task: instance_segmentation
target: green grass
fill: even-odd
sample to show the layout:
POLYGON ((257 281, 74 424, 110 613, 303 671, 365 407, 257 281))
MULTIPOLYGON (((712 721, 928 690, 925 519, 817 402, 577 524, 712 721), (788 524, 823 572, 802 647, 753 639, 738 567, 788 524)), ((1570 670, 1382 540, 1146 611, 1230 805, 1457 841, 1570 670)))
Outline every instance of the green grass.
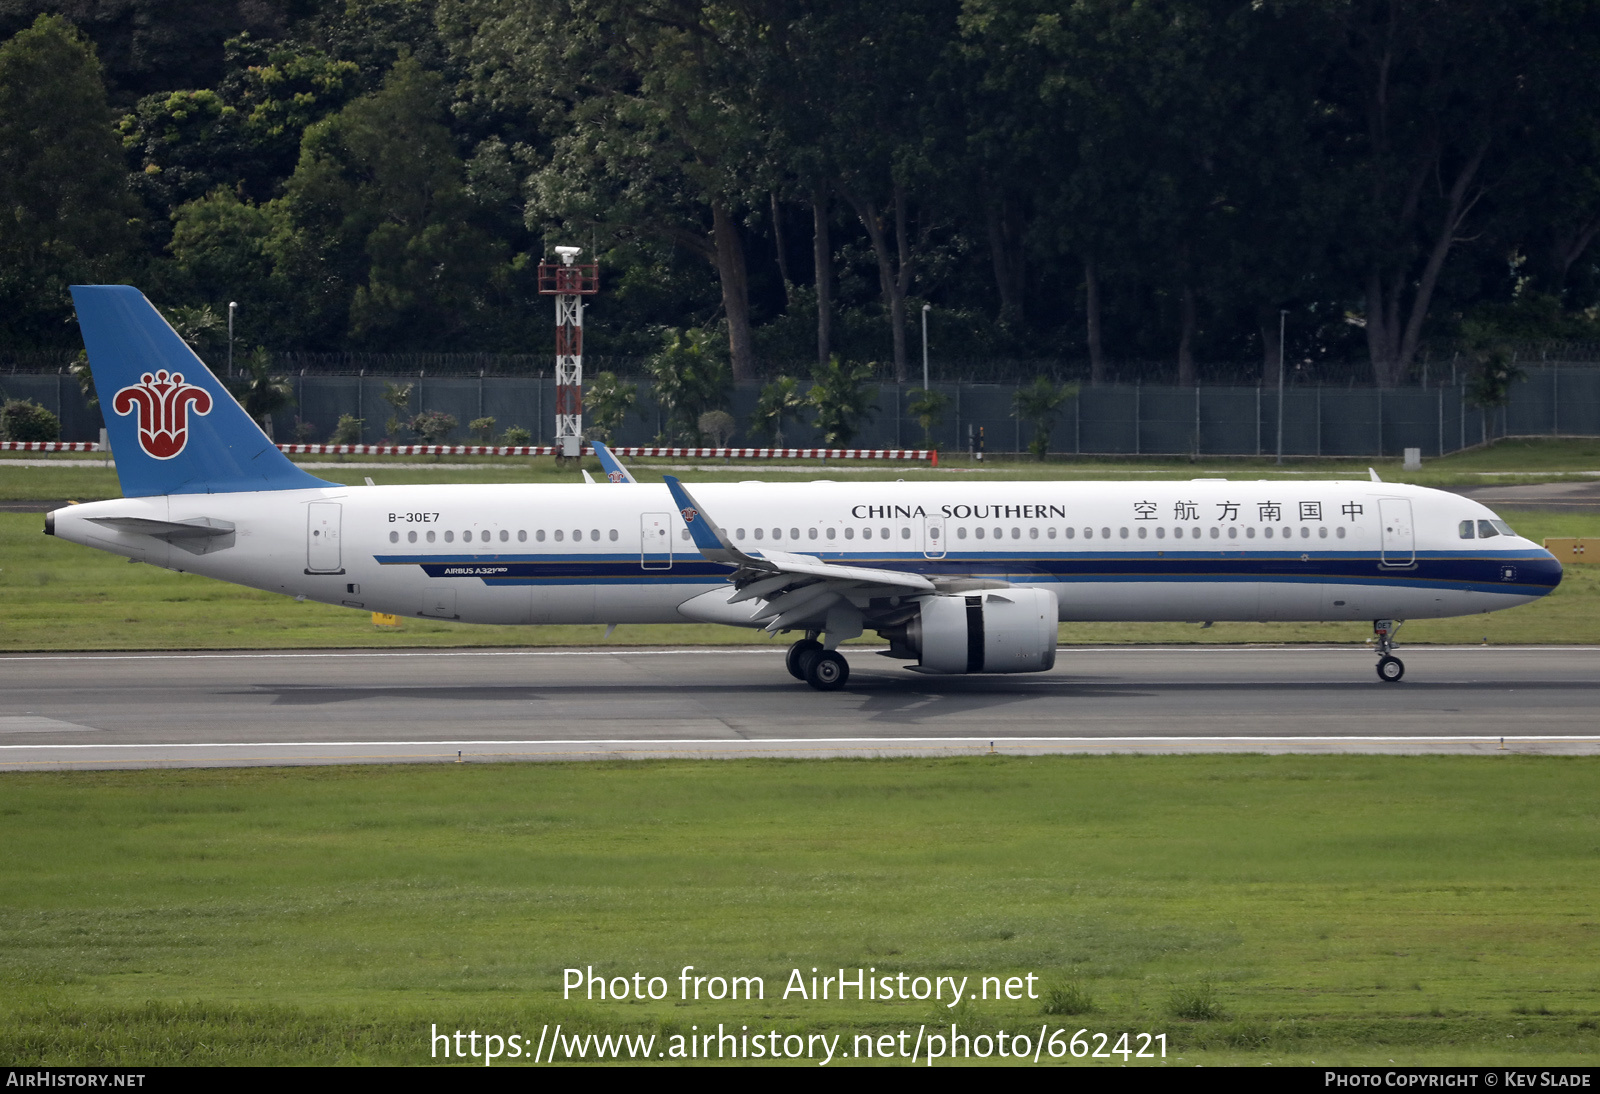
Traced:
MULTIPOLYGON (((602 626, 484 626, 408 618, 397 631, 371 626, 370 613, 308 602, 142 565, 42 534, 42 513, 0 514, 0 651, 122 649, 188 649, 554 645, 632 646, 636 645, 745 644, 775 640, 750 630, 712 625, 622 625, 606 640, 602 626)), ((1600 642, 1600 566, 1570 566, 1560 588, 1538 603, 1487 615, 1409 623, 1400 636, 1406 642, 1521 644, 1600 642)), ((1206 629, 1191 624, 1063 624, 1060 641, 1074 644, 1185 643, 1365 642, 1371 626, 1361 623, 1221 623, 1206 629)), ((1529 537, 1600 535, 1600 514, 1506 510, 1505 516, 1529 537)))
POLYGON ((966 1028, 1165 1031, 1172 1063, 1591 1063, 1600 1049, 1600 813, 1593 790, 1600 760, 1521 757, 979 757, 943 760, 667 762, 0 774, 0 1058, 11 1064, 426 1062, 428 1026, 527 1033, 548 1020, 576 1030, 667 1032, 723 1023, 789 1031, 881 1032, 950 1022, 952 1011, 929 1004, 779 999, 790 969, 867 967, 916 975, 1038 975, 1040 999, 964 1004, 953 1015, 966 1028), (607 1003, 560 999, 563 968, 675 977, 681 969, 765 977, 765 1002, 607 1003))

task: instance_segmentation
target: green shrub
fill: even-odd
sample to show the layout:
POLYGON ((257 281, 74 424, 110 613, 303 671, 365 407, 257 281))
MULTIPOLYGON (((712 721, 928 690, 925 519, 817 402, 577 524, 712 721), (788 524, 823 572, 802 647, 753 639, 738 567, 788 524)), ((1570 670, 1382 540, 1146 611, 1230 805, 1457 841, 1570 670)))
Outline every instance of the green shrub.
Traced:
POLYGON ((527 446, 532 444, 532 435, 527 429, 515 425, 508 428, 503 435, 503 443, 508 446, 527 446))
POLYGON ((1094 1012, 1097 1008, 1092 996, 1079 981, 1067 981, 1054 984, 1046 989, 1044 1001, 1041 1012, 1048 1015, 1074 1015, 1094 1012))
POLYGON ((409 428, 426 444, 435 445, 443 443, 458 426, 458 420, 453 416, 440 411, 424 411, 413 418, 409 423, 409 428))
POLYGON ((1209 980, 1202 980, 1195 984, 1176 986, 1169 997, 1167 1009, 1170 1017, 1198 1021, 1209 1021, 1225 1018, 1226 1014, 1214 984, 1209 980))
POLYGON ((0 409, 0 440, 27 442, 44 441, 55 441, 60 439, 60 422, 56 415, 36 403, 24 400, 9 400, 0 409))
POLYGON ((353 415, 346 414, 340 416, 329 443, 336 444, 357 444, 361 442, 364 423, 364 419, 354 417, 353 415))

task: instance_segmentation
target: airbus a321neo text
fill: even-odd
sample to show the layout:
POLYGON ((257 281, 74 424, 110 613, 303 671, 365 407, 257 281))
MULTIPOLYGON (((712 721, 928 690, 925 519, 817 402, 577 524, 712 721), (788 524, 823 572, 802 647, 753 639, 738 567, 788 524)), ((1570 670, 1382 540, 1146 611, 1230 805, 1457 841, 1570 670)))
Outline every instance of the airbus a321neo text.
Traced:
POLYGON ((1562 577, 1560 562, 1479 504, 1447 492, 1377 481, 919 482, 701 484, 638 483, 602 447, 607 483, 348 487, 316 478, 287 459, 136 288, 80 286, 72 289, 125 498, 57 509, 46 517, 47 533, 142 562, 363 611, 492 624, 617 624, 703 622, 804 635, 788 649, 788 671, 821 691, 841 688, 850 675, 838 644, 872 630, 911 671, 933 674, 1036 673, 1054 667, 1059 621, 1373 621, 1379 679, 1398 682, 1405 668, 1392 649, 1399 620, 1484 613, 1527 603, 1552 592, 1562 577))

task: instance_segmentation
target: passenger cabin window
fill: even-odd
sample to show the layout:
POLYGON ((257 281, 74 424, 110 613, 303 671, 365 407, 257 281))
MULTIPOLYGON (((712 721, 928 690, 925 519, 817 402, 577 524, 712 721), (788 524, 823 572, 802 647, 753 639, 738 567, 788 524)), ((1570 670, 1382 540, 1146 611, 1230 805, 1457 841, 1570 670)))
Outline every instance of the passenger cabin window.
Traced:
POLYGON ((535 538, 537 542, 544 542, 546 539, 546 532, 542 528, 535 531, 535 538))
POLYGON ((517 534, 518 543, 526 542, 528 537, 525 529, 523 530, 519 530, 517 534))
POLYGON ((418 538, 416 531, 409 531, 407 537, 408 543, 416 543, 418 538))
POLYGON ((399 535, 398 531, 391 531, 389 535, 389 541, 392 543, 399 543, 399 535))
POLYGON ((444 534, 444 541, 447 543, 453 542, 454 538, 454 531, 447 530, 444 534))

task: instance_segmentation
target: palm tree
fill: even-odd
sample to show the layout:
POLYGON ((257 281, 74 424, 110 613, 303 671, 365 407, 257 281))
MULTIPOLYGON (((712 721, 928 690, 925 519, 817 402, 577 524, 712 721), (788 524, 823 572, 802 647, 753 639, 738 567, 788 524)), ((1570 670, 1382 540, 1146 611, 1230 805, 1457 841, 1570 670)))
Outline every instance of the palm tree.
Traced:
POLYGON ((1028 449, 1039 460, 1044 460, 1049 450, 1050 435, 1060 408, 1065 402, 1077 395, 1079 387, 1075 382, 1057 387, 1047 376, 1040 375, 1031 386, 1019 388, 1014 399, 1014 414, 1020 420, 1032 423, 1035 432, 1028 449))
POLYGON ((758 435, 770 435, 776 447, 783 447, 782 425, 785 418, 795 418, 806 403, 805 397, 800 393, 798 380, 793 377, 782 375, 763 387, 751 418, 751 433, 758 435))
POLYGON ((816 410, 815 425, 825 445, 846 446, 856 433, 861 420, 869 417, 877 408, 871 401, 877 394, 876 388, 868 389, 862 385, 875 371, 875 363, 844 364, 834 355, 827 366, 820 366, 812 373, 815 381, 806 398, 816 410))
POLYGON ((261 423, 269 438, 273 436, 271 420, 273 414, 295 402, 293 386, 287 377, 271 375, 271 354, 263 347, 256 347, 245 361, 241 374, 227 381, 227 387, 251 417, 261 423))
POLYGON ((923 388, 907 403, 907 409, 918 422, 923 431, 925 448, 934 448, 932 433, 934 427, 940 423, 949 402, 949 396, 945 393, 923 388))

